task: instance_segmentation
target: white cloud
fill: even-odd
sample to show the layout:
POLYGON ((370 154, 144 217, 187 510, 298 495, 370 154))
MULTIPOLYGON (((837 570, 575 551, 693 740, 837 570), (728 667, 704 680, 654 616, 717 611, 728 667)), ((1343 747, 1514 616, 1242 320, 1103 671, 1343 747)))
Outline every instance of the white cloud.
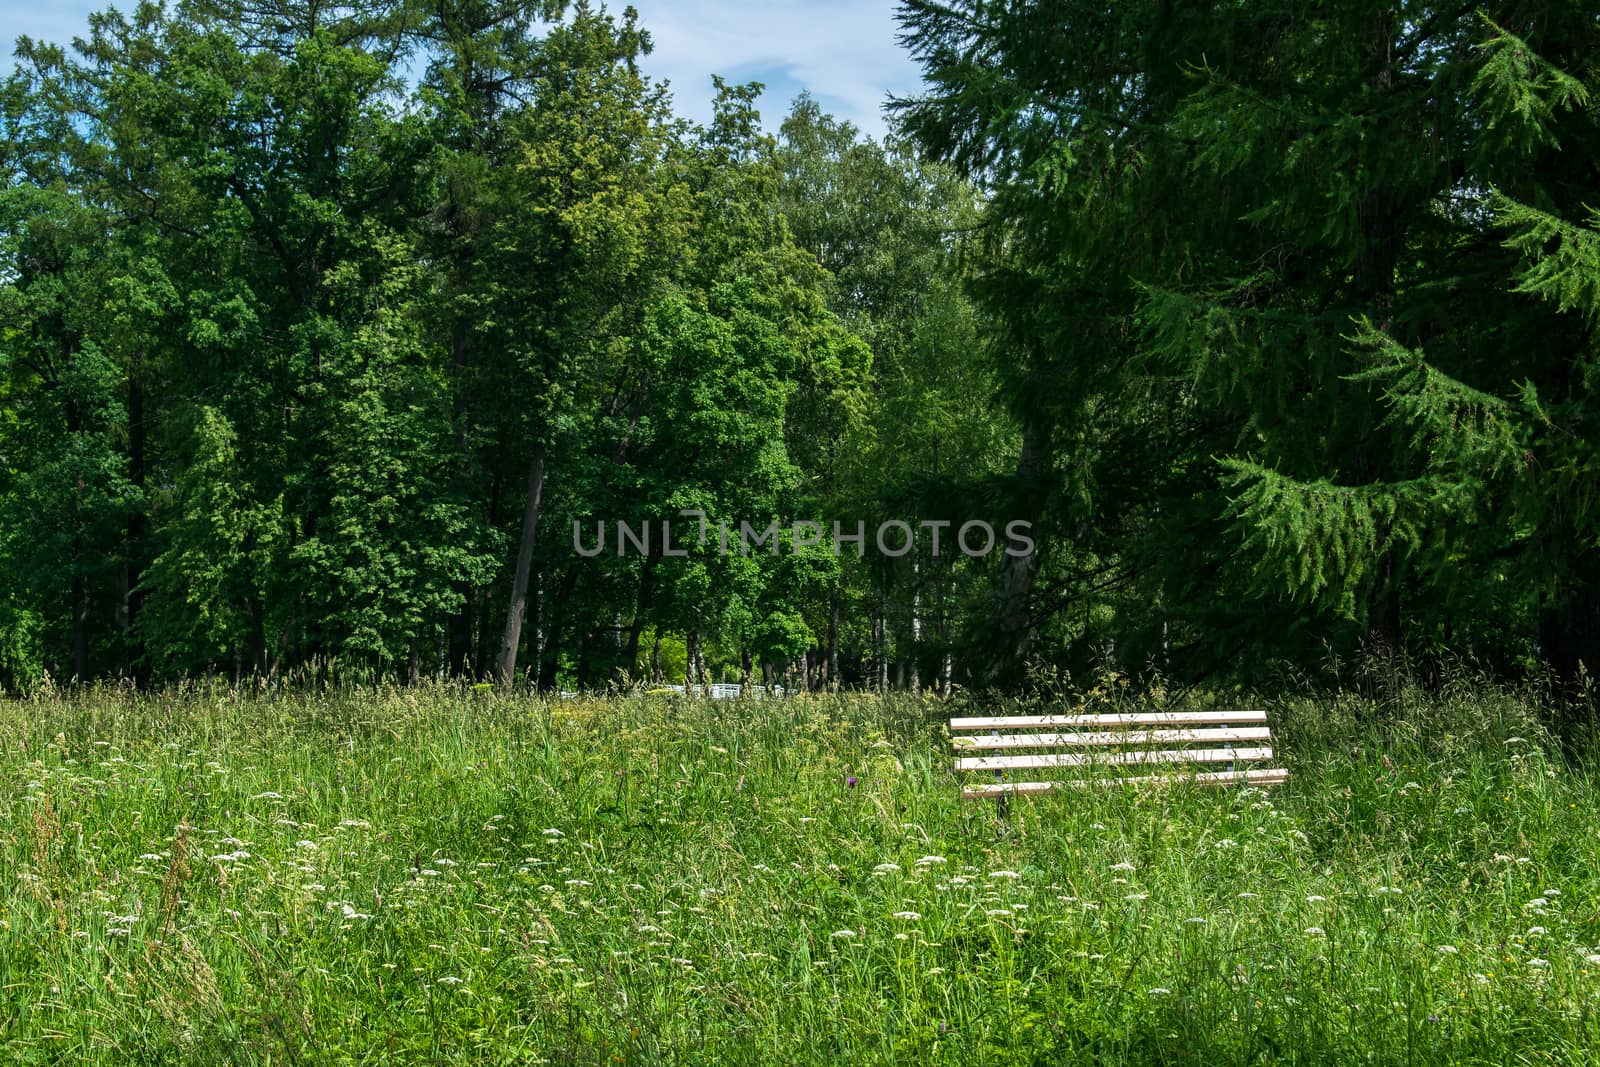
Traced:
POLYGON ((671 80, 680 112, 698 120, 709 117, 712 73, 737 81, 760 80, 770 85, 762 106, 768 126, 775 127, 799 89, 806 88, 831 112, 848 119, 873 136, 881 137, 887 126, 880 110, 887 94, 913 94, 921 84, 918 68, 896 41, 895 0, 751 0, 633 0, 643 24, 654 40, 655 51, 645 64, 652 73, 671 80))
MULTIPOLYGON (((910 95, 920 87, 919 70, 897 42, 896 0, 632 0, 656 47, 644 66, 653 76, 670 80, 679 112, 701 122, 710 118, 711 74, 721 74, 732 82, 763 81, 769 88, 761 103, 766 124, 774 130, 800 89, 808 89, 827 110, 880 139, 887 127, 880 109, 887 94, 910 95)), ((16 37, 23 34, 63 44, 86 31, 88 12, 108 6, 108 0, 0 0, 0 34, 7 56, 16 37)), ((627 0, 610 0, 608 7, 619 13, 627 0)), ((136 0, 118 0, 117 7, 131 10, 136 0)))

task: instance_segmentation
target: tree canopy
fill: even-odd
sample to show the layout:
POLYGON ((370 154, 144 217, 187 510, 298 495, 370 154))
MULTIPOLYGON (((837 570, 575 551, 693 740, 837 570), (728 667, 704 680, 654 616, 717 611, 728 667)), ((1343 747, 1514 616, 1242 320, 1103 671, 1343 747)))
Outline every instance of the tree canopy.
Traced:
POLYGON ((1073 0, 904 0, 899 18, 925 91, 893 104, 894 133, 878 143, 802 95, 770 135, 754 106, 760 87, 717 82, 713 119, 691 124, 642 66, 653 42, 636 14, 586 3, 376 0, 358 4, 192 1, 96 15, 72 48, 22 39, 0 108, 0 687, 119 676, 142 684, 215 673, 243 680, 450 676, 548 689, 716 679, 882 687, 1025 686, 1042 672, 1255 683, 1286 670, 1320 676, 1363 654, 1391 669, 1464 659, 1505 678, 1546 672, 1568 696, 1584 694, 1600 659, 1600 172, 1600 28, 1586 4, 1287 3, 1091 5, 1073 0), (964 552, 975 521, 1026 531, 1027 551, 964 552))

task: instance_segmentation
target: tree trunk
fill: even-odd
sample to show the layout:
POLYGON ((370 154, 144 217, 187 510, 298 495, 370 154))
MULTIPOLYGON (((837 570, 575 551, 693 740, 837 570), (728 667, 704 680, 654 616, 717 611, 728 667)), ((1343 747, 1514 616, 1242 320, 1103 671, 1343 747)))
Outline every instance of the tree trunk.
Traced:
POLYGON ((886 693, 888 689, 889 672, 888 655, 887 628, 881 592, 880 599, 875 611, 873 621, 873 685, 879 693, 886 693))
POLYGON ((577 583, 578 572, 575 566, 569 566, 564 573, 556 595, 550 599, 550 607, 545 625, 545 645, 542 655, 537 685, 540 692, 552 692, 557 685, 561 647, 561 635, 564 623, 563 607, 568 601, 577 583))
MULTIPOLYGON (((84 568, 85 543, 82 536, 83 520, 83 501, 86 487, 84 478, 80 475, 76 479, 72 510, 75 531, 70 550, 70 602, 72 669, 74 682, 82 684, 89 680, 89 590, 84 568)), ((73 400, 67 404, 67 428, 70 435, 77 438, 82 432, 82 420, 78 404, 73 400)))
POLYGON ((1539 640, 1541 656, 1548 670, 1563 727, 1570 739, 1576 740, 1580 730, 1594 728, 1595 699, 1600 690, 1596 683, 1600 670, 1600 553, 1589 552, 1578 557, 1572 577, 1561 582, 1554 595, 1541 605, 1539 619, 1539 640))
MULTIPOLYGON (((1030 600, 1037 567, 1037 551, 1020 556, 1004 555, 1001 571, 995 629, 998 643, 989 675, 991 684, 1015 684, 1021 681, 1027 658, 1031 635, 1030 600)), ((1017 470, 1018 498, 1026 501, 1027 519, 1037 515, 1039 494, 1046 467, 1046 445, 1044 432, 1036 421, 1030 420, 1025 424, 1017 470)))
POLYGON ((910 623, 910 656, 909 689, 914 694, 920 694, 920 663, 922 630, 920 576, 920 570, 917 559, 913 557, 912 564, 913 596, 910 623))
POLYGON ((685 693, 693 693, 700 682, 698 671, 699 665, 700 634, 697 627, 690 630, 686 644, 687 650, 685 674, 685 693))
POLYGON ((473 617, 476 599, 480 592, 469 583, 462 581, 454 583, 455 594, 460 598, 460 609, 449 617, 447 625, 447 645, 446 658, 450 675, 454 677, 468 676, 474 673, 473 649, 473 617))
POLYGON ((125 551, 121 582, 122 601, 120 612, 123 630, 121 661, 125 674, 132 677, 136 685, 143 686, 149 682, 149 669, 144 663, 144 651, 138 633, 138 623, 145 595, 139 588, 143 578, 146 531, 145 504, 142 498, 146 477, 146 433, 143 390, 136 376, 130 374, 128 421, 129 445, 129 481, 142 494, 139 504, 130 512, 125 529, 125 551))
POLYGON ((838 643, 840 607, 838 594, 836 590, 830 598, 827 641, 824 653, 822 671, 822 686, 827 689, 838 690, 838 643))
POLYGON ((515 568, 504 634, 501 645, 497 674, 497 681, 502 689, 509 690, 514 686, 530 575, 535 546, 545 474, 546 447, 542 439, 535 446, 530 475, 519 550, 515 568))
POLYGON ((591 673, 592 669, 593 647, 595 636, 594 631, 590 629, 585 631, 579 645, 579 652, 576 667, 576 684, 580 690, 586 690, 592 687, 591 673))
MULTIPOLYGON (((653 601, 654 587, 654 576, 658 557, 653 553, 644 566, 633 620, 628 632, 625 653, 625 671, 631 676, 638 662, 640 646, 645 617, 653 601)), ((659 652, 659 628, 655 651, 659 652)))
POLYGON ((249 599, 248 608, 250 622, 249 639, 249 659, 254 677, 259 680, 265 677, 268 669, 264 608, 259 598, 252 595, 249 599))
POLYGON ((89 682, 89 624, 90 604, 87 579, 82 572, 83 543, 81 538, 75 538, 72 545, 71 613, 72 623, 72 649, 74 681, 80 684, 89 682))
POLYGON ((948 575, 937 582, 938 604, 938 626, 939 640, 942 651, 939 687, 941 699, 948 700, 952 694, 954 663, 948 615, 947 588, 950 583, 948 575))
MULTIPOLYGON (((1364 313, 1369 316, 1378 329, 1388 334, 1394 325, 1398 262, 1404 241, 1397 198, 1389 187, 1378 183, 1365 191, 1357 205, 1357 217, 1362 239, 1361 250, 1355 264, 1354 285, 1364 313)), ((1404 650, 1404 634, 1396 553, 1391 547, 1378 564, 1382 579, 1374 589, 1369 608, 1369 642, 1381 674, 1381 689, 1392 695, 1398 687, 1404 650)), ((1384 9, 1376 13, 1369 44, 1375 71, 1370 88, 1379 100, 1393 91, 1395 79, 1393 52, 1395 25, 1393 12, 1384 9)), ((1361 481, 1383 477, 1388 448, 1378 435, 1368 435, 1354 460, 1361 481)))

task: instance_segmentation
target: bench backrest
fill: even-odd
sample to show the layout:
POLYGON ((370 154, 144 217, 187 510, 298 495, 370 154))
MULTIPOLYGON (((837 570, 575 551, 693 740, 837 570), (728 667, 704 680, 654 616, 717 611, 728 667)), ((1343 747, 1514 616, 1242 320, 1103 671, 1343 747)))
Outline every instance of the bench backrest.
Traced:
POLYGON ((949 722, 957 757, 956 772, 992 775, 992 783, 963 787, 964 798, 977 799, 1042 793, 1061 788, 1157 782, 1176 778, 1206 786, 1279 784, 1287 779, 1287 770, 1262 766, 1274 757, 1265 710, 1236 711, 1160 712, 1112 715, 1068 715, 955 718, 949 722), (1073 772, 1047 781, 1007 781, 1013 773, 1038 771, 1073 772), (1124 772, 1142 767, 1160 767, 1167 773, 1139 776, 1124 772))

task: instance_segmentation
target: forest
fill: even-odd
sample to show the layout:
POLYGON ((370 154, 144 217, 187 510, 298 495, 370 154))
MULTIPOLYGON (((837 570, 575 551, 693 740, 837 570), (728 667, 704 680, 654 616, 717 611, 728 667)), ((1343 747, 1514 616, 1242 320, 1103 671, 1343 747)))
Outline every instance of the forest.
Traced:
POLYGON ((1600 660, 1600 26, 1589 2, 1086 3, 904 0, 901 41, 924 71, 923 92, 888 102, 893 133, 875 141, 802 95, 770 133, 755 107, 759 86, 717 80, 714 119, 694 124, 640 67, 652 39, 634 10, 531 0, 186 0, 97 15, 71 45, 22 39, 0 105, 0 689, 117 679, 143 688, 206 675, 249 682, 458 678, 543 691, 746 680, 817 689, 1008 690, 1104 675, 1220 687, 1305 678, 1337 685, 1375 664, 1425 680, 1460 664, 1511 683, 1540 678, 1580 706, 1600 660), (883 552, 799 536, 803 524, 955 530, 972 521, 1029 524, 1033 552, 883 552), (580 551, 576 530, 666 523, 777 528, 786 551, 720 552, 714 535, 629 553, 580 551))

